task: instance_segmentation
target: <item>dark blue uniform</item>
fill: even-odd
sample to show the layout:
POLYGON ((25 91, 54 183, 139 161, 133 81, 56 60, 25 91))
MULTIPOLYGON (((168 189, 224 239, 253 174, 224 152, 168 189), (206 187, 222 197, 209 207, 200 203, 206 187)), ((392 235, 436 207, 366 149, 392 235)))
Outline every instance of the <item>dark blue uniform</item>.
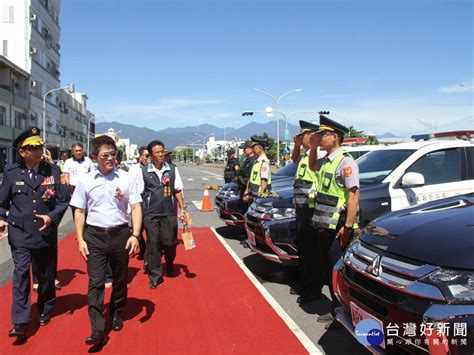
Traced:
POLYGON ((19 163, 5 167, 3 182, 0 188, 0 219, 8 222, 8 238, 14 263, 13 287, 12 324, 28 324, 30 315, 30 264, 33 258, 38 266, 38 310, 40 314, 49 314, 55 302, 55 289, 54 285, 55 265, 55 256, 57 245, 58 226, 69 204, 70 195, 66 185, 61 183, 61 172, 58 166, 42 161, 40 162, 36 176, 32 179, 24 162, 21 158, 19 163), (36 217, 36 214, 49 216, 52 221, 51 225, 43 231, 39 231, 43 224, 42 219, 36 217))

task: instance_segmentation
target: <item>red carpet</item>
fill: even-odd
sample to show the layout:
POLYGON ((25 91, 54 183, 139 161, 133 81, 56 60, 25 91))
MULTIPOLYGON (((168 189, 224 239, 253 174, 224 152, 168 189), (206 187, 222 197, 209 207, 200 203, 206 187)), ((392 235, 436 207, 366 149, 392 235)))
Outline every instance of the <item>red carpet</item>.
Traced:
MULTIPOLYGON (((198 248, 186 252, 180 244, 176 260, 179 276, 168 278, 155 290, 148 289, 148 280, 142 271, 142 262, 131 258, 129 273, 129 299, 123 315, 124 329, 120 332, 109 332, 110 339, 103 349, 96 349, 84 344, 84 339, 91 333, 87 312, 87 276, 85 272, 85 263, 79 255, 73 233, 60 242, 59 265, 59 277, 64 287, 58 292, 56 305, 51 323, 44 327, 37 327, 36 294, 33 295, 32 320, 29 327, 29 336, 25 344, 14 344, 15 338, 8 338, 7 333, 10 328, 11 282, 0 289, 0 353, 47 354, 60 354, 83 353, 97 350, 106 354, 197 353, 215 354, 234 353, 238 354, 261 353, 307 353, 303 346, 248 279, 209 228, 197 228, 193 230, 198 248)), ((107 289, 105 298, 107 306, 111 289, 107 289)))

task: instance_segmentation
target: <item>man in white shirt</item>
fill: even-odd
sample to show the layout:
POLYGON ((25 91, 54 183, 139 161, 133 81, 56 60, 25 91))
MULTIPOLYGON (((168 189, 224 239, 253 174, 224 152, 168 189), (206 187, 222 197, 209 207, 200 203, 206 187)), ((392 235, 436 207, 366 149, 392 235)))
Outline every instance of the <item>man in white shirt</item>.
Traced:
POLYGON ((92 154, 98 162, 98 170, 89 173, 79 180, 70 203, 75 208, 74 219, 79 252, 86 261, 89 280, 88 289, 88 311, 93 333, 84 341, 89 345, 106 343, 105 320, 103 312, 104 298, 104 282, 107 263, 110 263, 113 273, 113 289, 111 296, 109 311, 112 321, 112 330, 119 331, 124 327, 121 316, 127 300, 127 277, 129 257, 137 251, 142 218, 141 197, 137 189, 137 185, 130 174, 115 167, 117 148, 113 139, 105 135, 94 139, 92 143, 92 154), (128 211, 129 203, 131 207, 132 230, 131 234, 128 225, 128 211))
POLYGON ((91 171, 95 170, 94 166, 90 158, 85 156, 84 155, 83 147, 81 143, 74 143, 71 147, 71 151, 72 157, 66 160, 64 164, 63 171, 65 175, 67 184, 68 184, 72 195, 74 189, 78 182, 78 179, 86 174, 91 171))

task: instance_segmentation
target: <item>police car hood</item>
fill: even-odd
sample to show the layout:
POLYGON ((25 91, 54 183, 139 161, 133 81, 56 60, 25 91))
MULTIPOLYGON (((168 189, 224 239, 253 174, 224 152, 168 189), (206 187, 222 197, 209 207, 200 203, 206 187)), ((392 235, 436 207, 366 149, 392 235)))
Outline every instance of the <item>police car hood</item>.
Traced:
POLYGON ((417 261, 443 267, 474 270, 474 259, 472 255, 474 248, 474 193, 431 202, 407 209, 391 213, 372 222, 364 230, 360 239, 368 244, 384 251, 417 261))
POLYGON ((286 184, 278 187, 273 186, 273 181, 272 184, 272 189, 271 196, 260 197, 255 201, 259 204, 267 206, 271 206, 275 208, 294 208, 293 201, 293 183, 289 179, 286 184))

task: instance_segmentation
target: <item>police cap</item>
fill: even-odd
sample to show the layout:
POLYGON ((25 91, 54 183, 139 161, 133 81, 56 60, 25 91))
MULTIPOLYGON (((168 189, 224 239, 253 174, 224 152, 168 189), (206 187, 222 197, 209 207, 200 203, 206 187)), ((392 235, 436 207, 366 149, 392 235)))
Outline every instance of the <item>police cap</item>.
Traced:
POLYGON ((342 136, 349 132, 349 129, 341 124, 335 121, 330 119, 324 115, 320 115, 320 126, 318 130, 318 132, 332 131, 342 136))
POLYGON ((316 124, 309 122, 301 120, 299 122, 300 128, 301 130, 299 134, 303 134, 307 132, 317 132, 320 126, 316 124))
POLYGON ((235 154, 235 152, 236 152, 234 148, 230 148, 225 152, 228 154, 235 154))
POLYGON ((246 148, 250 148, 252 144, 253 143, 249 140, 246 141, 238 147, 240 148, 238 149, 243 149, 245 150, 246 148))
POLYGON ((28 146, 43 146, 44 142, 40 135, 40 129, 36 127, 31 127, 22 133, 16 138, 12 144, 13 148, 19 149, 28 146))
POLYGON ((262 137, 261 137, 254 135, 255 136, 251 136, 251 145, 252 147, 256 145, 261 145, 265 149, 268 144, 268 142, 262 137))

